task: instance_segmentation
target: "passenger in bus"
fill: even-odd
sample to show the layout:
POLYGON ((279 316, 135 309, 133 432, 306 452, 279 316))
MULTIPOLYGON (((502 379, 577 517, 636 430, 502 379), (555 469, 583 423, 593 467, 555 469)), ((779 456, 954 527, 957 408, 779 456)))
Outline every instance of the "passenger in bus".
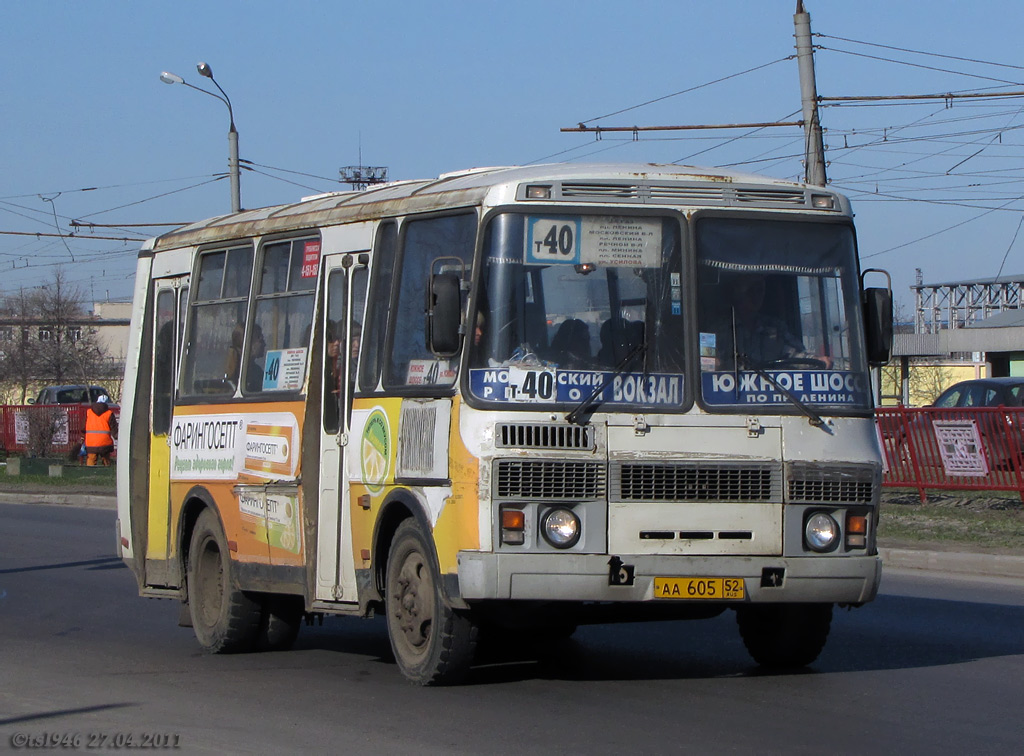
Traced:
POLYGON ((763 311, 767 283, 762 275, 748 274, 736 278, 730 292, 731 305, 727 322, 719 332, 717 350, 720 369, 733 369, 735 358, 739 359, 740 367, 761 366, 782 360, 806 357, 804 344, 789 329, 784 321, 774 315, 763 311))
MULTIPOLYGON (((325 391, 336 395, 340 392, 341 378, 343 367, 341 363, 341 352, 339 328, 337 322, 328 320, 325 335, 326 351, 324 364, 325 374, 324 383, 325 391)), ((337 398, 335 395, 335 404, 337 398)))
POLYGON ((551 361, 560 367, 580 369, 591 366, 592 358, 590 347, 590 328, 584 321, 574 318, 568 318, 560 324, 552 340, 549 352, 551 361))
POLYGON ((225 381, 229 382, 232 388, 237 387, 242 363, 242 357, 245 326, 244 321, 239 320, 233 328, 231 336, 231 343, 229 347, 225 365, 224 376, 225 381))
POLYGON ((343 367, 340 363, 341 352, 339 326, 336 321, 328 320, 326 325, 325 338, 323 393, 324 419, 325 428, 334 431, 338 430, 340 399, 340 388, 341 374, 343 367))
POLYGON ((601 346, 597 358, 602 367, 611 368, 617 367, 628 356, 644 341, 645 334, 644 323, 639 321, 630 321, 623 319, 610 318, 601 325, 600 336, 601 346))
POLYGON ((356 366, 358 358, 361 341, 361 336, 362 328, 361 324, 357 322, 353 322, 351 327, 350 346, 350 362, 351 366, 350 373, 350 381, 354 380, 356 366))
POLYGON ((249 360, 245 375, 245 393, 261 392, 263 386, 265 353, 266 347, 262 331, 259 325, 253 325, 250 341, 249 360))

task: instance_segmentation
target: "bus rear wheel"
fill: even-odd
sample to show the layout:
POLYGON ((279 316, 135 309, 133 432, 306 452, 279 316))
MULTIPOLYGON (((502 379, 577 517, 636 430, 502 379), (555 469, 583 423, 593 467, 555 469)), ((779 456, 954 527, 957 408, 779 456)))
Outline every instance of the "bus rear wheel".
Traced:
POLYGON ((737 621, 744 644, 753 659, 761 666, 777 669, 793 669, 803 667, 815 661, 823 649, 829 633, 832 614, 832 604, 762 604, 737 607, 737 621))
POLYGON ((408 519, 398 527, 388 555, 386 578, 386 617, 390 642, 398 667, 410 681, 423 685, 441 685, 458 683, 465 677, 474 658, 477 642, 478 628, 470 615, 447 606, 441 593, 439 575, 426 538, 414 520, 408 519))
POLYGON ((202 648, 209 653, 234 653, 254 650, 260 629, 261 603, 236 587, 233 580, 231 559, 218 518, 212 510, 206 509, 199 516, 192 536, 188 561, 187 584, 189 606, 194 632, 202 648))

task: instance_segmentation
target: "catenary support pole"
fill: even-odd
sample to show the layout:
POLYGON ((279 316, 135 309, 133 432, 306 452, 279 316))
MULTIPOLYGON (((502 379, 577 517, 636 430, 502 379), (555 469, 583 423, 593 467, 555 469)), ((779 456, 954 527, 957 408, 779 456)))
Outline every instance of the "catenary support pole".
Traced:
POLYGON ((801 94, 802 113, 805 131, 805 181, 811 185, 825 186, 827 181, 826 175, 822 131, 819 118, 810 23, 810 16, 804 8, 803 0, 798 0, 794 18, 796 46, 799 70, 801 94))

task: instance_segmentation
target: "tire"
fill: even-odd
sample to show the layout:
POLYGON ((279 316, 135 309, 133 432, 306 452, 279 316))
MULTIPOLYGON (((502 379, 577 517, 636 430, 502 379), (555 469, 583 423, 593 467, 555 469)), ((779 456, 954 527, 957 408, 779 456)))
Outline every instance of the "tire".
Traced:
POLYGON ((832 604, 767 604, 763 605, 748 605, 737 608, 737 621, 744 644, 754 661, 765 667, 777 669, 791 669, 803 667, 810 664, 817 659, 824 647, 829 633, 832 614, 832 604))
POLYGON ((407 519, 397 529, 388 555, 385 594, 388 634, 397 665, 407 679, 421 685, 439 685, 456 684, 465 677, 474 658, 478 639, 478 628, 470 615, 447 606, 441 594, 439 576, 431 548, 415 520, 407 519))
POLYGON ((284 651, 292 647, 299 633, 304 612, 303 599, 297 596, 275 595, 267 595, 261 600, 262 608, 257 643, 259 649, 267 651, 284 651))
POLYGON ((256 648, 262 614, 260 602, 235 586, 231 560, 218 518, 212 510, 206 509, 199 516, 191 540, 188 561, 187 584, 190 611, 194 632, 202 648, 209 653, 234 653, 251 651, 256 648))

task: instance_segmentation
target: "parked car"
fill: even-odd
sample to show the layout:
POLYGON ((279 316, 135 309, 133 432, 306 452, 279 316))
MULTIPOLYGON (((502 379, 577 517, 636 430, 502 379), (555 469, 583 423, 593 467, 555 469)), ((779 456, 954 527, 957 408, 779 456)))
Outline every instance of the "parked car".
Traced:
POLYGON ((110 394, 108 390, 100 386, 72 385, 61 385, 57 386, 49 386, 41 390, 39 394, 35 400, 29 399, 28 404, 90 404, 105 395, 109 398, 110 394))
MULTIPOLYGON (((1024 408, 1024 377, 1001 377, 962 381, 943 391, 931 405, 922 412, 916 412, 905 428, 900 428, 895 436, 894 448, 901 463, 911 463, 911 446, 918 465, 941 466, 943 461, 934 435, 933 420, 947 417, 947 413, 932 412, 928 410, 971 410, 979 408, 1024 408)), ((1020 423, 1024 416, 1017 413, 986 412, 978 413, 972 418, 976 423, 986 458, 991 469, 1011 470, 1021 464, 1024 447, 1024 437, 1020 423)), ((971 416, 967 413, 950 412, 947 419, 965 419, 971 416)))
POLYGON ((930 406, 942 408, 996 407, 1000 406, 1017 407, 1024 405, 1024 377, 1000 377, 962 381, 945 390, 930 406))

